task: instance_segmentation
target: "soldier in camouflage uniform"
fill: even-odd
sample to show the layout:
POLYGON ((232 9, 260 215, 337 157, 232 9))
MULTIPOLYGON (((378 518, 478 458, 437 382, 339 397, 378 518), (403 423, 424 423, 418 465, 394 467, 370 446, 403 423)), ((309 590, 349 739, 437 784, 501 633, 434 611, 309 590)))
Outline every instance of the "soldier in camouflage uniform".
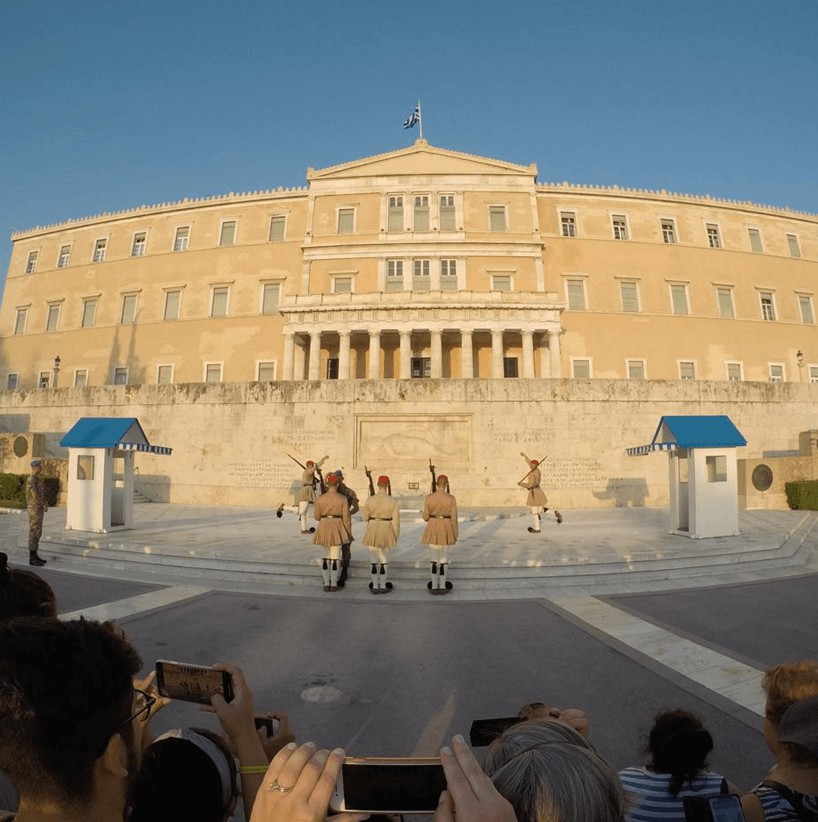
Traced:
POLYGON ((47 563, 38 554, 38 547, 42 533, 44 513, 49 509, 47 504, 39 477, 42 470, 42 462, 38 459, 30 461, 31 473, 26 482, 26 497, 29 520, 29 564, 33 566, 42 566, 47 563))

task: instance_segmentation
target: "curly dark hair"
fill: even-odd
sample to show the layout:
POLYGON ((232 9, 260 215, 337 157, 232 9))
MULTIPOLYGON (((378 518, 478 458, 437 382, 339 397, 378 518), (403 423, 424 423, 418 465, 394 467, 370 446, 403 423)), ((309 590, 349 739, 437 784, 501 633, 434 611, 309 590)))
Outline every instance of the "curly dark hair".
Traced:
POLYGON ((133 726, 127 722, 133 707, 133 678, 141 668, 141 660, 137 652, 116 624, 82 620, 62 622, 54 618, 21 617, 0 623, 0 745, 0 768, 10 779, 21 797, 47 798, 63 807, 87 807, 92 795, 94 765, 115 733, 121 734, 130 751, 133 744, 133 726))
POLYGON ((0 621, 20 616, 39 616, 56 617, 57 612, 55 595, 50 585, 36 573, 25 570, 17 570, 9 568, 7 554, 0 552, 0 621))
POLYGON ((713 739, 699 718, 691 712, 679 709, 659 713, 654 718, 654 723, 648 738, 647 751, 651 758, 647 769, 657 773, 666 773, 671 775, 669 789, 672 796, 676 797, 684 783, 692 779, 706 767, 708 756, 713 748, 713 739))

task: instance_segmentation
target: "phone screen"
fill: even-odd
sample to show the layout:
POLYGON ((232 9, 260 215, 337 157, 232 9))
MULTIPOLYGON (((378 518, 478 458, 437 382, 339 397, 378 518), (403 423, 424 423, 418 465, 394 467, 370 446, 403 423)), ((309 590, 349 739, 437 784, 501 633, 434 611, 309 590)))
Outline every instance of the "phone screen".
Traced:
POLYGON ((156 662, 156 681, 159 694, 180 700, 210 705, 213 694, 221 694, 227 702, 233 700, 232 679, 228 672, 214 669, 207 666, 201 666, 162 660, 156 662))
POLYGON ((413 763, 403 764, 361 764, 345 763, 342 767, 342 776, 345 810, 352 812, 358 811, 396 813, 432 813, 437 808, 441 792, 447 787, 442 765, 413 763))
POLYGON ((744 822, 744 817, 741 804, 738 797, 734 795, 722 795, 708 800, 713 818, 714 822, 744 822))
POLYGON ((518 715, 514 717, 505 717, 485 719, 478 719, 473 721, 470 731, 470 743, 472 747, 480 747, 489 745, 496 739, 507 729, 523 721, 518 715))

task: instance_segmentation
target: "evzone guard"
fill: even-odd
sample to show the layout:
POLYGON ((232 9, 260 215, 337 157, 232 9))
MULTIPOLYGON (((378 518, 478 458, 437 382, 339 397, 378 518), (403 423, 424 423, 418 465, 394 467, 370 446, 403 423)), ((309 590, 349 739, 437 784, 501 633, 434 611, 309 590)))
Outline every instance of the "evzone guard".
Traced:
POLYGON ((339 590, 338 581, 340 574, 341 547, 344 543, 351 542, 352 537, 349 504, 345 496, 338 493, 339 478, 335 473, 328 477, 327 490, 314 501, 314 517, 319 522, 312 542, 323 547, 323 555, 320 559, 323 583, 325 592, 335 592, 339 590))
POLYGON ((456 500, 449 492, 449 484, 447 476, 442 474, 436 478, 435 469, 430 460, 430 471, 432 475, 431 492, 424 501, 423 518, 427 525, 421 541, 430 547, 430 573, 431 579, 427 586, 432 595, 444 595, 453 589, 452 583, 446 579, 448 568, 448 547, 456 543, 458 536, 458 522, 456 500))
MULTIPOLYGON (((350 517, 354 516, 359 510, 359 501, 356 492, 345 484, 344 475, 340 469, 332 473, 339 478, 338 488, 338 492, 347 499, 349 505, 350 517)), ((340 575, 337 582, 338 587, 344 587, 349 574, 349 569, 351 561, 351 542, 355 540, 350 533, 350 539, 341 546, 341 566, 340 575)))
POLYGON ((362 542, 370 548, 372 559, 370 589, 373 594, 385 594, 393 591, 393 584, 387 580, 389 555, 392 549, 396 546, 400 531, 400 512, 398 503, 391 495, 391 488, 388 476, 383 475, 378 478, 378 489, 376 494, 370 470, 365 469, 369 482, 370 495, 361 509, 362 518, 368 524, 362 542))
MULTIPOLYGON (((307 513, 310 504, 316 501, 315 485, 319 485, 322 495, 327 489, 320 468, 328 458, 328 454, 316 463, 312 460, 307 460, 305 465, 290 454, 284 452, 303 469, 300 481, 300 486, 296 501, 302 534, 309 534, 315 531, 314 527, 307 528, 307 513)), ((276 515, 280 518, 284 509, 293 510, 282 502, 276 511, 276 515)))
MULTIPOLYGON (((540 485, 541 481, 541 474, 539 466, 547 457, 540 460, 532 460, 525 454, 521 452, 521 456, 525 459, 530 470, 517 485, 528 490, 526 505, 530 507, 533 522, 533 526, 528 527, 528 533, 541 533, 541 515, 550 510, 546 506, 547 498, 540 485)), ((563 517, 555 508, 554 515, 558 524, 562 523, 563 517)))

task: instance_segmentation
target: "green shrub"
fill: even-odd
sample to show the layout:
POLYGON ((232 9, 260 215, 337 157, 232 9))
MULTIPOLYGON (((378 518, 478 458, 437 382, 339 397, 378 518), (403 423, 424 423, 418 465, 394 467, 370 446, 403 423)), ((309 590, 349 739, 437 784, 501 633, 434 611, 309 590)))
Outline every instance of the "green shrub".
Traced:
POLYGON ((60 488, 60 481, 58 477, 50 477, 41 476, 43 491, 45 498, 49 507, 55 507, 58 503, 60 488))
POLYGON ((789 507, 795 510, 818 510, 818 481, 785 482, 785 490, 789 507))
MULTIPOLYGON (((0 504, 14 508, 23 508, 27 507, 25 486, 28 475, 8 474, 0 473, 0 504)), ((60 480, 56 477, 40 476, 45 498, 49 507, 56 506, 58 502, 60 487, 60 480)))

